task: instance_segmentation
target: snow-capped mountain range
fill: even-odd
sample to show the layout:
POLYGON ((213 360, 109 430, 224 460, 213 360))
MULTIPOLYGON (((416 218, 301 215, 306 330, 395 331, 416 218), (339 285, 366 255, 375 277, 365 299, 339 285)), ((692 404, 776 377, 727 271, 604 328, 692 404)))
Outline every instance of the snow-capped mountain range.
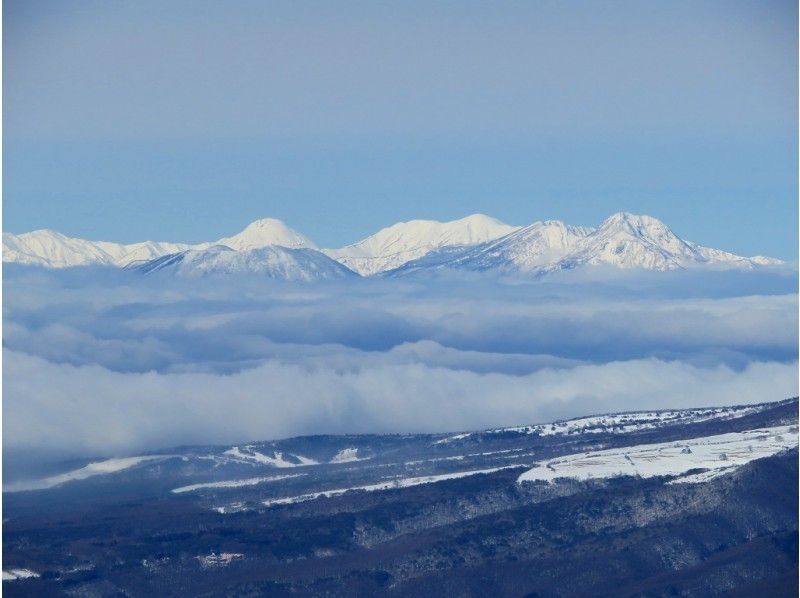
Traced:
POLYGON ((448 270, 489 271, 507 274, 538 274, 600 265, 661 271, 697 267, 748 269, 780 264, 780 260, 760 256, 744 257, 681 239, 662 222, 652 217, 621 212, 610 216, 596 228, 571 226, 559 221, 538 221, 523 227, 510 226, 490 217, 478 214, 450 222, 415 220, 392 225, 354 244, 338 249, 321 249, 309 239, 274 218, 254 221, 238 234, 211 242, 193 245, 149 241, 127 245, 70 238, 51 230, 41 230, 19 235, 3 233, 3 261, 57 268, 93 265, 125 267, 142 273, 169 272, 185 276, 227 273, 252 273, 274 278, 297 280, 341 278, 357 274, 363 276, 403 276, 423 272, 448 270))

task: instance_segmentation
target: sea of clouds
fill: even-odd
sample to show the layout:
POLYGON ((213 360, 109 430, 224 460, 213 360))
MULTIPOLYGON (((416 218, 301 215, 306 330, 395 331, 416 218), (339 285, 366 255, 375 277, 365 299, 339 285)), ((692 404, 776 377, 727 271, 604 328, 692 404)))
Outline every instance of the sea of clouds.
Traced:
POLYGON ((223 444, 315 433, 450 431, 532 423, 599 412, 763 402, 797 395, 797 270, 769 272, 573 273, 532 281, 443 277, 413 280, 358 280, 345 283, 293 284, 249 278, 222 277, 185 280, 92 268, 55 271, 6 265, 3 277, 3 428, 6 459, 48 459, 123 455, 187 444, 223 444))

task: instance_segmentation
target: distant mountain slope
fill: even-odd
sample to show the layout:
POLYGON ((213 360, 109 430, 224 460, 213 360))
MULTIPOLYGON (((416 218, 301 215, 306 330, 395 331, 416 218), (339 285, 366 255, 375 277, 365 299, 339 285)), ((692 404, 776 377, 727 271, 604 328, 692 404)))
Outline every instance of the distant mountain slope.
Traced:
POLYGON ((359 242, 340 249, 329 249, 324 252, 364 276, 372 275, 399 267, 412 260, 422 257, 435 250, 445 247, 471 246, 501 237, 518 229, 485 215, 476 214, 455 221, 443 222, 428 220, 415 220, 399 223, 383 229, 359 242))
POLYGON ((134 270, 146 274, 160 272, 192 277, 210 275, 233 274, 253 274, 270 278, 285 280, 306 281, 329 279, 338 279, 356 276, 351 270, 320 252, 313 249, 300 248, 294 249, 278 246, 271 246, 239 251, 220 245, 216 245, 204 250, 192 249, 160 257, 131 267, 134 270))
POLYGON ((652 217, 627 213, 617 213, 608 218, 596 229, 570 226, 558 221, 537 222, 496 240, 460 250, 435 253, 410 262, 394 271, 389 275, 405 275, 426 270, 443 270, 494 271, 504 273, 542 273, 601 265, 623 268, 637 268, 662 271, 701 266, 724 268, 749 268, 783 263, 778 260, 759 256, 750 258, 708 248, 680 239, 662 222, 652 217))

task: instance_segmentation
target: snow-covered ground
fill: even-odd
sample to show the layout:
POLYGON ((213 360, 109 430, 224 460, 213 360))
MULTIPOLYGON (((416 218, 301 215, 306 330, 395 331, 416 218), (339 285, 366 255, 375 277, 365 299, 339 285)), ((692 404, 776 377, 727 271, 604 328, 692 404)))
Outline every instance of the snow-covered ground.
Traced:
POLYGON ((285 458, 284 453, 279 451, 274 452, 273 456, 269 456, 255 450, 251 447, 244 447, 241 449, 238 447, 233 447, 223 453, 236 460, 256 464, 254 463, 269 465, 279 468, 287 468, 304 466, 319 465, 317 461, 298 455, 286 455, 290 458, 285 458))
POLYGON ((4 486, 3 491, 10 492, 47 489, 55 487, 71 481, 82 480, 90 477, 115 473, 131 468, 142 463, 176 457, 176 455, 154 455, 152 456, 141 456, 109 459, 102 461, 91 463, 79 469, 33 481, 25 481, 4 486))
POLYGON ((265 506, 270 506, 303 502, 319 498, 340 496, 351 491, 376 491, 403 488, 461 478, 476 475, 492 473, 501 470, 520 466, 504 466, 493 468, 427 476, 403 478, 397 478, 373 484, 367 485, 321 491, 294 496, 267 500, 262 502, 265 506))
POLYGON ((171 492, 177 494, 189 492, 204 489, 237 488, 282 480, 299 477, 306 475, 302 473, 292 474, 252 478, 193 484, 173 489, 171 492))
POLYGON ((767 457, 798 446, 798 426, 781 426, 770 428, 751 430, 663 443, 639 445, 570 455, 542 462, 518 477, 518 483, 541 481, 551 482, 560 478, 583 480, 624 476, 636 476, 644 478, 660 476, 686 476, 673 481, 680 483, 694 483, 703 482, 725 474, 755 459, 767 457), (708 470, 704 473, 696 472, 687 476, 693 470, 708 470))
POLYGON ((735 407, 701 408, 697 409, 642 412, 633 412, 585 417, 543 424, 493 429, 482 432, 462 433, 439 440, 434 444, 445 444, 465 439, 477 434, 499 434, 508 433, 531 434, 546 436, 592 433, 606 433, 623 434, 636 431, 652 430, 675 424, 697 423, 714 419, 731 419, 755 413, 764 408, 763 406, 742 406, 735 407))

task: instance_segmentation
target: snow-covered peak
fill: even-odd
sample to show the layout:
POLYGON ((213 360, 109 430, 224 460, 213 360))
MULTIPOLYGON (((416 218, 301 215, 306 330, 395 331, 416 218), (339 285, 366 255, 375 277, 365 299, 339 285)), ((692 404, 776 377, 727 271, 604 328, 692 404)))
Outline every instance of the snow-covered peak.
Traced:
POLYGON ((582 247, 577 247, 575 254, 570 257, 567 267, 571 268, 577 265, 588 264, 592 265, 603 264, 626 268, 635 267, 658 270, 668 270, 683 267, 684 263, 694 261, 702 261, 702 257, 693 246, 679 238, 661 221, 653 217, 620 212, 606 219, 595 232, 586 237, 582 247))
POLYGON ((216 241, 216 245, 224 245, 239 251, 252 249, 275 245, 290 248, 304 248, 317 249, 316 245, 306 237, 289 227, 280 220, 272 218, 265 218, 254 221, 238 234, 216 241))
POLYGON ((488 241, 510 233, 518 229, 519 227, 506 224, 492 217, 478 213, 450 222, 440 223, 439 232, 441 241, 447 245, 472 245, 488 241))
POLYGON ((599 228, 617 226, 626 226, 635 229, 646 229, 649 227, 665 227, 664 223, 656 218, 648 215, 635 214, 622 211, 613 214, 606 218, 601 224, 599 228))
POLYGON ((442 247, 471 246, 504 236, 519 229, 482 214, 474 214, 464 218, 448 222, 429 220, 414 220, 398 223, 383 229, 359 242, 340 249, 325 250, 327 254, 363 275, 370 275, 393 269, 442 247))
POLYGON ((568 258, 560 264, 556 264, 553 269, 570 269, 583 265, 608 265, 620 268, 640 268, 654 270, 670 270, 696 267, 747 268, 782 264, 780 260, 760 257, 748 258, 717 249, 708 248, 680 238, 663 222, 653 217, 620 212, 607 218, 595 232, 585 238, 568 258))
POLYGON ((503 223, 486 215, 474 214, 458 220, 443 222, 432 220, 414 220, 398 223, 382 229, 376 233, 354 244, 338 250, 342 252, 361 253, 375 255, 379 252, 386 256, 389 252, 397 253, 423 247, 439 247, 447 245, 470 245, 484 242, 512 232, 518 228, 503 223))

